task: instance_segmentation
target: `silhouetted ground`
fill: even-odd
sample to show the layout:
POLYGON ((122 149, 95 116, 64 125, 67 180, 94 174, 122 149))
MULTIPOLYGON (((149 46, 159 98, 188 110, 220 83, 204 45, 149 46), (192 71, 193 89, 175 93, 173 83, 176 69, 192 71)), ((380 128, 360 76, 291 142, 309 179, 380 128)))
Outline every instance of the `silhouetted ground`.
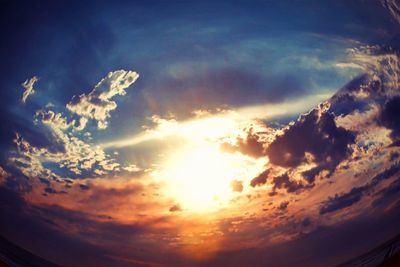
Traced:
MULTIPOLYGON (((337 267, 400 267, 400 234, 394 238, 388 241, 367 253, 362 255, 343 264, 338 265, 337 267)), ((59 266, 35 255, 26 250, 19 247, 0 236, 0 267, 55 267, 59 266)))
POLYGON ((362 255, 343 264, 336 266, 339 267, 400 267, 400 235, 399 235, 388 241, 376 248, 367 253, 362 255))
POLYGON ((26 250, 19 247, 7 240, 0 236, 0 267, 6 266, 17 267, 54 267, 59 266, 35 255, 26 250))

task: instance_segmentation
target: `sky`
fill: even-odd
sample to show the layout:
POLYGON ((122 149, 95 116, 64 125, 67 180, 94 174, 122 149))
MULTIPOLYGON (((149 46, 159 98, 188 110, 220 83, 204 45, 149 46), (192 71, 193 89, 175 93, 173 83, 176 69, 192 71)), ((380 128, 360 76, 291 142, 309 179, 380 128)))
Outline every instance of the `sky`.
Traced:
POLYGON ((400 60, 400 2, 391 0, 371 1, 360 0, 283 1, 149 1, 1 1, 0 98, 0 213, 0 235, 32 253, 62 266, 334 266, 364 253, 396 235, 400 221, 400 60))

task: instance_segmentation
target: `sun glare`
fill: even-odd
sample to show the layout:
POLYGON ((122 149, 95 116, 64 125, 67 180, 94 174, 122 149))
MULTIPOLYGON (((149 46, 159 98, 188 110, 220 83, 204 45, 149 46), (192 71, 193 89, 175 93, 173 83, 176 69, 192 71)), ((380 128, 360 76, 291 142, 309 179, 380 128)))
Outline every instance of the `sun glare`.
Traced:
POLYGON ((170 157, 165 164, 165 168, 160 175, 166 182, 166 194, 175 199, 184 210, 189 210, 195 212, 200 212, 211 211, 225 207, 229 204, 229 200, 238 194, 238 192, 233 192, 231 185, 233 180, 243 181, 243 183, 247 183, 252 174, 259 172, 265 162, 258 161, 247 157, 239 153, 226 153, 221 151, 218 143, 204 142, 200 144, 194 144, 170 157))
POLYGON ((230 193, 229 183, 235 176, 234 170, 230 164, 229 155, 220 153, 217 148, 210 146, 204 147, 200 146, 184 151, 169 161, 168 167, 165 173, 165 178, 169 181, 168 192, 172 194, 180 203, 182 207, 198 210, 202 210, 218 206, 230 193))
POLYGON ((232 182, 241 183, 244 193, 250 180, 264 170, 267 158, 257 159, 244 155, 239 152, 234 153, 221 151, 221 140, 234 139, 249 125, 256 127, 256 121, 250 120, 245 121, 234 116, 215 115, 202 118, 181 122, 174 120, 167 120, 156 118, 157 127, 146 132, 145 138, 156 139, 169 146, 173 143, 173 148, 163 153, 161 159, 151 174, 155 181, 163 185, 162 195, 172 199, 185 211, 198 212, 214 211, 220 208, 227 207, 232 199, 242 193, 232 189, 232 182))

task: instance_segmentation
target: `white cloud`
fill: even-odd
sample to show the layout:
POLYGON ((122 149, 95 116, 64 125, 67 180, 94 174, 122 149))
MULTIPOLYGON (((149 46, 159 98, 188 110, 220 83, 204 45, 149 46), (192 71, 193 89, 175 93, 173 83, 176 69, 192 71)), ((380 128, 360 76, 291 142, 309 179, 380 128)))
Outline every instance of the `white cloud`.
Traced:
POLYGON ((18 152, 16 156, 10 158, 10 161, 28 177, 39 177, 47 179, 57 179, 67 178, 55 174, 50 170, 44 167, 42 163, 55 163, 61 168, 65 168, 77 175, 80 175, 84 170, 88 171, 92 170, 95 174, 100 172, 103 174, 115 171, 119 171, 119 164, 110 159, 100 147, 91 145, 74 136, 69 136, 60 130, 55 128, 50 128, 55 131, 55 135, 62 140, 64 147, 64 151, 58 151, 54 152, 47 148, 39 148, 32 145, 19 134, 17 133, 14 142, 17 146, 18 152))
POLYGON ((142 170, 142 169, 138 167, 138 166, 134 164, 131 164, 127 166, 122 168, 124 170, 130 172, 138 172, 142 170))
POLYGON ((35 76, 30 79, 28 79, 24 82, 21 84, 24 89, 24 91, 21 100, 24 103, 26 103, 27 98, 31 95, 35 93, 35 91, 33 87, 35 83, 39 80, 38 77, 35 76))
POLYGON ((400 86, 400 65, 400 60, 398 55, 393 51, 389 49, 385 49, 379 46, 360 46, 362 47, 349 49, 350 58, 351 62, 350 63, 353 68, 358 68, 363 70, 369 75, 369 83, 365 90, 370 90, 367 88, 374 88, 373 84, 379 84, 382 86, 382 90, 376 90, 372 93, 388 96, 398 95, 398 89, 400 86))
POLYGON ((139 75, 138 73, 131 71, 120 70, 108 73, 107 77, 103 78, 89 94, 81 94, 80 96, 76 96, 67 104, 67 108, 72 112, 87 119, 92 119, 96 121, 98 128, 105 129, 108 124, 108 119, 112 110, 116 109, 117 103, 110 99, 117 95, 126 95, 126 89, 135 82, 139 75))
POLYGON ((49 180, 59 180, 61 177, 54 173, 50 170, 45 168, 42 164, 41 159, 43 157, 49 156, 47 149, 34 147, 30 143, 23 139, 19 133, 16 133, 16 137, 14 140, 15 145, 16 143, 18 154, 9 158, 9 161, 15 165, 24 175, 30 178, 41 178, 49 180))
POLYGON ((88 121, 88 119, 84 117, 80 118, 78 124, 76 120, 72 120, 68 122, 68 120, 64 117, 62 113, 57 113, 51 110, 43 111, 45 110, 38 110, 35 114, 35 123, 38 123, 39 121, 45 125, 60 130, 66 130, 70 128, 74 129, 72 130, 80 131, 84 129, 88 121))
MULTIPOLYGON (((102 79, 89 94, 82 94, 74 100, 67 104, 67 108, 72 112, 79 115, 78 119, 69 119, 61 113, 58 113, 52 110, 39 110, 35 113, 34 120, 35 124, 40 124, 46 127, 49 131, 46 135, 50 142, 49 147, 36 147, 32 145, 19 134, 17 133, 14 142, 17 147, 16 153, 8 159, 27 177, 38 177, 50 180, 58 180, 68 177, 62 177, 56 174, 50 169, 45 167, 44 163, 55 163, 61 168, 65 168, 77 175, 81 174, 85 171, 91 171, 96 174, 101 175, 116 171, 120 171, 120 164, 106 154, 102 148, 83 141, 77 136, 77 132, 82 131, 86 126, 89 119, 94 119, 97 123, 99 128, 105 128, 111 111, 115 109, 118 105, 110 99, 116 95, 125 95, 125 91, 139 76, 136 72, 120 70, 108 74, 106 78, 102 79)), ((24 82, 23 85, 26 90, 23 97, 22 101, 25 102, 27 97, 34 92, 33 85, 38 80, 37 76, 24 82)), ((55 107, 53 105, 48 105, 47 108, 55 107)), ((91 133, 88 133, 83 135, 86 136, 91 133)))
POLYGON ((35 124, 40 123, 45 126, 50 130, 49 135, 52 140, 52 147, 38 148, 33 146, 18 134, 14 141, 18 149, 18 155, 12 159, 24 174, 29 177, 37 177, 41 176, 45 178, 62 178, 54 175, 51 171, 43 167, 42 163, 47 162, 52 162, 57 163, 60 168, 66 168, 75 174, 80 175, 83 170, 91 170, 97 162, 97 168, 107 172, 117 170, 118 166, 109 159, 105 153, 100 147, 89 144, 74 136, 74 132, 82 130, 88 121, 85 117, 80 118, 78 125, 75 120, 69 121, 61 114, 50 110, 48 111, 38 110, 35 115, 35 124))

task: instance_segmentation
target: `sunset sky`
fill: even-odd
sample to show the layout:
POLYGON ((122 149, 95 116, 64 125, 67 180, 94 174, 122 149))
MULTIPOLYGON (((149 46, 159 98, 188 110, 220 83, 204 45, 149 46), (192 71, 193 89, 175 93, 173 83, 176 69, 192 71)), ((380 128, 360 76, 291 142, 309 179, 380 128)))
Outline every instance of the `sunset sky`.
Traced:
POLYGON ((370 250, 400 232, 400 3, 395 0, 292 1, 115 1, 2 1, 0 5, 1 36, 0 63, 1 86, 0 95, 0 235, 36 255, 62 266, 334 266, 370 250))

